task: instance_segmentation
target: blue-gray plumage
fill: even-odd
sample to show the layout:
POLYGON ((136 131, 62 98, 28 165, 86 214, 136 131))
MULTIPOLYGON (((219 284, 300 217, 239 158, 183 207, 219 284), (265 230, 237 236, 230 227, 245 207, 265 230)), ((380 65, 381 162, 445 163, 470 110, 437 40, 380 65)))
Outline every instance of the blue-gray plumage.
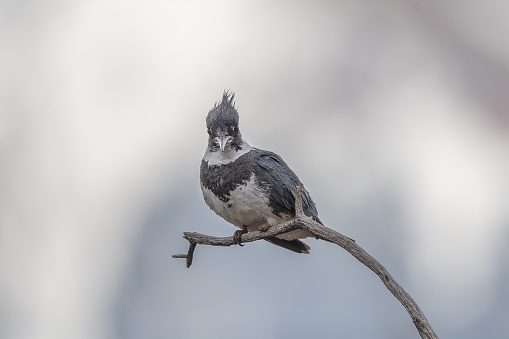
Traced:
MULTIPOLYGON (((294 172, 288 166, 279 155, 272 152, 251 147, 248 143, 243 140, 240 131, 238 113, 234 103, 234 94, 225 92, 220 102, 215 104, 206 119, 209 142, 201 164, 200 173, 201 186, 204 198, 207 204, 214 212, 239 228, 234 234, 235 241, 240 244, 240 237, 244 232, 259 230, 266 230, 271 226, 295 217, 295 202, 296 186, 301 186, 304 213, 319 222, 316 206, 302 183, 294 172)), ((302 230, 294 230, 265 240, 298 253, 309 253, 309 246, 298 239, 312 236, 309 232, 302 230)))

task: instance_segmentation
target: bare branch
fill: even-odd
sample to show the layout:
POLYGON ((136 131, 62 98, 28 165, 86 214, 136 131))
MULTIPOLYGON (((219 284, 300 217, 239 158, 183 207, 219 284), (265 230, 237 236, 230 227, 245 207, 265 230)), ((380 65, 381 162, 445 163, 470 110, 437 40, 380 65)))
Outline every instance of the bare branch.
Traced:
MULTIPOLYGON (((301 191, 297 186, 296 197, 296 215, 295 219, 271 227, 265 232, 251 232, 242 235, 241 240, 243 243, 252 242, 291 231, 299 228, 307 230, 317 238, 334 243, 343 248, 371 270, 379 277, 387 288, 400 302, 406 309, 413 321, 422 339, 439 339, 433 330, 422 311, 413 299, 394 279, 383 265, 370 255, 354 241, 348 237, 340 233, 318 223, 311 218, 304 215, 302 207, 301 191)), ((190 244, 187 255, 180 254, 172 256, 175 258, 186 258, 187 267, 191 267, 194 250, 197 244, 217 246, 228 246, 235 245, 234 237, 215 237, 193 232, 184 232, 184 238, 188 240, 190 244)))

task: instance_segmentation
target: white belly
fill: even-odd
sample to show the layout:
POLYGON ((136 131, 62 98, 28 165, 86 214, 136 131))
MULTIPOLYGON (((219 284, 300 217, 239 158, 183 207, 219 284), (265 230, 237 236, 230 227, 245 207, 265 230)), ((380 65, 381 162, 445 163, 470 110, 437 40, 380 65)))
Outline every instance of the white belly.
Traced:
POLYGON ((272 213, 269 204, 268 195, 256 185, 254 175, 252 175, 249 181, 245 184, 239 186, 229 194, 229 200, 226 202, 221 200, 213 194, 213 192, 202 186, 202 190, 205 201, 212 210, 227 221, 239 227, 245 226, 257 226, 268 223, 271 225, 283 220, 272 213))
MULTIPOLYGON (((218 215, 230 223, 238 227, 247 226, 249 232, 257 231, 259 226, 264 225, 272 226, 292 218, 288 214, 280 217, 272 213, 269 203, 268 195, 256 185, 254 173, 247 183, 238 187, 229 194, 229 200, 226 202, 221 200, 210 190, 201 185, 201 187, 206 204, 218 215)), ((289 240, 310 237, 311 233, 300 229, 276 236, 279 238, 289 240)))

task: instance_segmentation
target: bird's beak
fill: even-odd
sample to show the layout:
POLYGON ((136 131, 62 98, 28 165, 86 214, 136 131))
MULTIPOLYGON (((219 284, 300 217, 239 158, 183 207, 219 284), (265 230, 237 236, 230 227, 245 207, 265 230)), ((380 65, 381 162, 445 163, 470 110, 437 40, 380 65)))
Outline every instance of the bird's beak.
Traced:
POLYGON ((226 146, 231 139, 231 137, 229 136, 220 136, 219 138, 218 136, 219 145, 222 152, 223 152, 226 146))

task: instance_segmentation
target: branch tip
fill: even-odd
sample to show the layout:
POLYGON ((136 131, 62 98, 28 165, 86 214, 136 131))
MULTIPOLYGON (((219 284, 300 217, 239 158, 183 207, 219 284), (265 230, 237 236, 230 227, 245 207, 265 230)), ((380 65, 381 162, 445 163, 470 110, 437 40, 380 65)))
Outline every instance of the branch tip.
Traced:
POLYGON ((192 264, 194 252, 195 249, 197 244, 196 242, 190 242, 189 249, 188 248, 188 253, 186 256, 186 267, 189 268, 192 264))

